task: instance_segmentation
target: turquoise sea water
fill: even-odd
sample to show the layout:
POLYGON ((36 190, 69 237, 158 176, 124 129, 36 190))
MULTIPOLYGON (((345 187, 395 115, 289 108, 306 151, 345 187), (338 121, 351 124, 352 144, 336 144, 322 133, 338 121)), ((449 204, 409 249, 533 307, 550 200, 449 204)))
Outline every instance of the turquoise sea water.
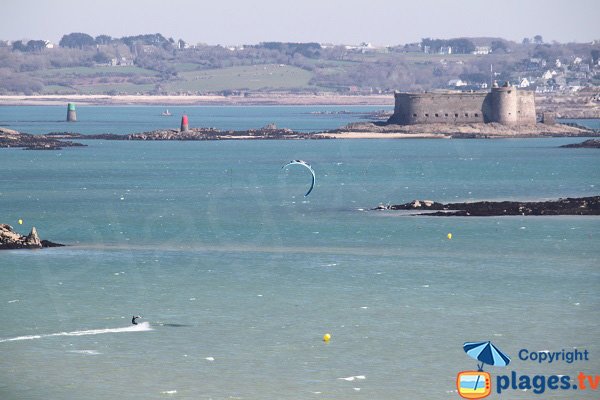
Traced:
POLYGON ((364 119, 366 113, 382 110, 393 111, 393 106, 277 106, 181 106, 169 107, 147 106, 76 106, 78 122, 70 123, 66 122, 66 106, 5 106, 0 108, 0 126, 35 134, 66 131, 87 134, 111 133, 126 134, 161 129, 179 129, 182 114, 188 115, 190 127, 213 127, 226 130, 236 130, 257 129, 274 122, 278 127, 310 132, 337 128, 346 124, 364 119), (165 109, 169 110, 172 116, 161 116, 165 109))
MULTIPOLYGON (((42 152, 0 148, 0 220, 25 233, 35 225, 42 237, 71 246, 40 251, 5 251, 0 253, 0 399, 166 399, 456 399, 456 373, 477 367, 461 348, 464 341, 491 340, 514 360, 507 368, 485 366, 491 374, 566 374, 574 378, 581 371, 597 375, 600 370, 600 272, 600 219, 589 217, 433 218, 367 210, 381 203, 403 203, 417 198, 444 201, 495 199, 550 199, 559 197, 598 195, 600 159, 597 149, 559 149, 560 144, 579 142, 581 138, 500 140, 395 140, 164 142, 159 143, 88 141, 89 147, 42 152), (575 347, 590 350, 590 360, 573 363, 540 364, 518 359, 519 349, 559 351, 575 347), (317 172, 316 187, 308 198, 303 197, 311 178, 303 167, 280 168, 291 159, 306 159, 317 172), (131 315, 142 315, 145 324, 131 328, 131 315), (331 343, 321 341, 324 333, 331 333, 331 343)), ((510 389, 504 398, 595 399, 598 392, 547 391, 542 395, 510 389)), ((288 110, 264 108, 261 124, 288 110)), ((321 115, 303 114, 305 119, 327 120, 321 115)), ((36 118, 48 118, 43 107, 36 118)), ((108 121, 102 131, 116 123, 108 121)))

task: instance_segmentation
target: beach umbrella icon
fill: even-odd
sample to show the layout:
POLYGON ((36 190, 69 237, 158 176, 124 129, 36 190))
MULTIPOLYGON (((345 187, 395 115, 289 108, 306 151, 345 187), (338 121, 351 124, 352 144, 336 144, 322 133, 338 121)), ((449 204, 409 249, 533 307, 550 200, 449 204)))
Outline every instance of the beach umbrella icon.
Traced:
MULTIPOLYGON (((510 362, 510 358, 496 347, 489 341, 484 341, 482 342, 467 342, 463 344, 463 349, 469 356, 481 362, 481 365, 477 364, 478 368, 478 371, 483 371, 483 365, 487 364, 495 366, 507 366, 510 362)), ((478 375, 474 387, 476 388, 481 375, 478 375)))
POLYGON ((483 372, 483 365, 487 364, 495 366, 507 366, 510 362, 510 358, 501 351, 489 341, 485 341, 481 342, 466 342, 463 346, 464 351, 471 357, 481 362, 481 365, 478 364, 478 370, 483 372))

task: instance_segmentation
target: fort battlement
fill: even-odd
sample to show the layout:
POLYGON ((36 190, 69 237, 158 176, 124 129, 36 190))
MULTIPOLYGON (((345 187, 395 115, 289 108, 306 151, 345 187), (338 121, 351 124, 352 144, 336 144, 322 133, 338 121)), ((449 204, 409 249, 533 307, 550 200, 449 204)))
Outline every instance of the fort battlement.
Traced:
POLYGON ((501 87, 494 85, 490 92, 480 92, 458 93, 454 92, 440 93, 405 93, 399 92, 395 93, 395 106, 394 113, 388 121, 389 123, 406 125, 417 124, 440 123, 458 124, 469 123, 487 123, 494 122, 506 125, 534 125, 536 121, 534 93, 526 91, 519 91, 514 87, 507 84, 501 87))

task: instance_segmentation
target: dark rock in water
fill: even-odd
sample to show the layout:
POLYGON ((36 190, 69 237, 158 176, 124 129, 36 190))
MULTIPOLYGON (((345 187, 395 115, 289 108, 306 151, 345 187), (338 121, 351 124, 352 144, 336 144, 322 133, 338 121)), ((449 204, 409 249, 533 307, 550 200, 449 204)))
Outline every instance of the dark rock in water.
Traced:
POLYGON ((54 247, 63 247, 66 245, 62 244, 56 243, 46 240, 41 240, 41 243, 43 248, 54 247))
POLYGON ((600 139, 590 139, 580 143, 569 144, 560 146, 562 148, 600 148, 600 139))
POLYGON ((59 150, 65 147, 80 147, 85 145, 80 143, 68 141, 58 140, 56 138, 43 135, 32 135, 4 128, 0 128, 0 148, 23 148, 26 150, 59 150))
POLYGON ((450 203, 446 204, 429 201, 428 200, 422 201, 416 200, 412 202, 398 205, 382 206, 378 206, 373 210, 408 210, 417 211, 415 215, 438 216, 504 216, 515 215, 525 216, 534 215, 538 216, 549 215, 600 215, 600 196, 592 196, 594 197, 572 198, 560 199, 551 201, 531 202, 521 202, 509 201, 493 202, 485 201, 469 203, 450 203))
POLYGON ((34 226, 28 236, 24 236, 14 231, 14 229, 9 224, 0 224, 0 250, 7 249, 37 249, 47 247, 60 247, 64 245, 44 240, 40 240, 36 229, 34 226))

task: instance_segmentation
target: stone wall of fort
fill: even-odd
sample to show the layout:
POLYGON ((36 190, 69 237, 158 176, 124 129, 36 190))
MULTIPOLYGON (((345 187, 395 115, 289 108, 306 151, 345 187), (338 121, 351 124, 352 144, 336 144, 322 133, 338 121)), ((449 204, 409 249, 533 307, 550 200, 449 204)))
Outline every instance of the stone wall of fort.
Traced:
POLYGON ((455 93, 396 93, 394 115, 387 121, 390 123, 406 125, 415 124, 440 123, 458 124, 467 123, 484 123, 495 122, 507 125, 514 125, 518 124, 525 125, 535 124, 536 118, 534 96, 533 92, 518 91, 513 86, 493 87, 491 92, 455 93))

